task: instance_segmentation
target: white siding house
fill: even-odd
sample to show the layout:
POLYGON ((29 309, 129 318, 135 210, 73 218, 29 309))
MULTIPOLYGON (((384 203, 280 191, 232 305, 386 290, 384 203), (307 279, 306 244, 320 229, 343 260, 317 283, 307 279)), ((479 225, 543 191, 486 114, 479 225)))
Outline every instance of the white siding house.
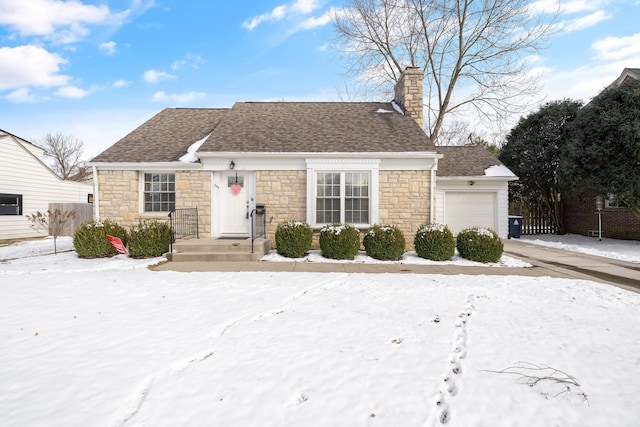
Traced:
POLYGON ((36 237, 44 235, 32 229, 26 215, 39 211, 46 212, 50 203, 87 203, 89 195, 93 193, 93 186, 89 184, 63 180, 54 173, 44 162, 44 150, 25 140, 0 129, 0 240, 36 237))

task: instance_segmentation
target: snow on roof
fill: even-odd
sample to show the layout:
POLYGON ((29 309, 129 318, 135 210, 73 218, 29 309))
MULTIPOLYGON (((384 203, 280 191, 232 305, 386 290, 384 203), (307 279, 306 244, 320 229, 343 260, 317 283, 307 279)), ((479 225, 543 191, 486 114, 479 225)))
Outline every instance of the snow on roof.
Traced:
POLYGON ((501 164, 499 165, 494 165, 484 170, 485 176, 502 177, 514 177, 515 175, 512 171, 505 166, 501 164))
POLYGON ((385 108, 380 108, 375 112, 380 113, 393 113, 393 111, 384 109, 385 108))
POLYGON ((199 140, 195 142, 187 149, 187 153, 180 157, 179 161, 183 163, 194 163, 199 160, 195 153, 201 146, 210 135, 211 133, 199 140))

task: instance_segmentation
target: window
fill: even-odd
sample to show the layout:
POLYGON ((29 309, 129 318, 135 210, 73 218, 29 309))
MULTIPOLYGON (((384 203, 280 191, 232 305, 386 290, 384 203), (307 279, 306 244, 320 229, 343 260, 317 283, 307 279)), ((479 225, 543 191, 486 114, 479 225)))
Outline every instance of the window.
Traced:
POLYGON ((23 205, 22 200, 22 195, 12 194, 0 194, 0 215, 22 215, 22 209, 23 205))
POLYGON ((144 212, 169 212, 175 210, 175 174, 171 173, 144 173, 144 212))
POLYGON ((337 223, 370 224, 370 172, 317 172, 316 177, 315 224, 337 223))
POLYGON ((608 198, 606 200, 606 208, 627 208, 627 204, 622 200, 619 198, 614 194, 609 194, 608 198))

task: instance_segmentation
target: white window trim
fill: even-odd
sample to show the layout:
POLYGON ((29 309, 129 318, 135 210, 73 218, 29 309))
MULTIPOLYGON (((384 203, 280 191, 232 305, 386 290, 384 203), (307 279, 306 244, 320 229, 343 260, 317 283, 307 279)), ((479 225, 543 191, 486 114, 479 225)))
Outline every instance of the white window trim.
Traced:
POLYGON ((177 172, 168 170, 154 170, 152 171, 146 170, 142 171, 139 171, 139 195, 138 212, 141 217, 156 217, 170 213, 167 211, 145 211, 145 200, 144 196, 145 192, 145 174, 149 173, 154 174, 174 174, 174 183, 176 186, 174 192, 176 195, 176 208, 177 206, 177 172))
POLYGON ((370 224, 353 224, 359 228, 368 228, 379 222, 379 169, 380 161, 376 159, 306 159, 307 171, 307 217, 306 221, 312 228, 318 229, 325 225, 315 223, 316 215, 316 172, 370 172, 369 195, 370 224))

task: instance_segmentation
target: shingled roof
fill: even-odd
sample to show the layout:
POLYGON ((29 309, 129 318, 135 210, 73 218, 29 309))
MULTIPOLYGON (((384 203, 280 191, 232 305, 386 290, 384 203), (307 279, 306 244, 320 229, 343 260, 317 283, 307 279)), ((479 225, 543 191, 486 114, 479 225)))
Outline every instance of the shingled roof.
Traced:
POLYGON ((92 162, 168 162, 177 161, 193 143, 209 135, 198 152, 262 152, 281 153, 304 152, 308 153, 391 152, 435 151, 435 147, 423 131, 412 118, 398 113, 390 103, 271 102, 238 102, 230 109, 166 108, 92 160, 92 162))
POLYGON ((214 132, 200 148, 200 152, 344 152, 390 152, 435 151, 435 147, 423 131, 412 118, 398 113, 390 103, 375 103, 279 102, 240 102, 235 104, 214 132))
POLYGON ((229 109, 185 108, 166 108, 93 159, 92 162, 169 162, 176 161, 187 152, 188 148, 195 142, 205 137, 211 133, 229 111, 229 109))
POLYGON ((436 148, 438 152, 444 154, 444 157, 438 161, 438 168, 437 175, 440 177, 465 176, 463 177, 474 176, 484 176, 487 168, 493 166, 502 164, 494 155, 485 148, 481 146, 445 146, 436 148))

